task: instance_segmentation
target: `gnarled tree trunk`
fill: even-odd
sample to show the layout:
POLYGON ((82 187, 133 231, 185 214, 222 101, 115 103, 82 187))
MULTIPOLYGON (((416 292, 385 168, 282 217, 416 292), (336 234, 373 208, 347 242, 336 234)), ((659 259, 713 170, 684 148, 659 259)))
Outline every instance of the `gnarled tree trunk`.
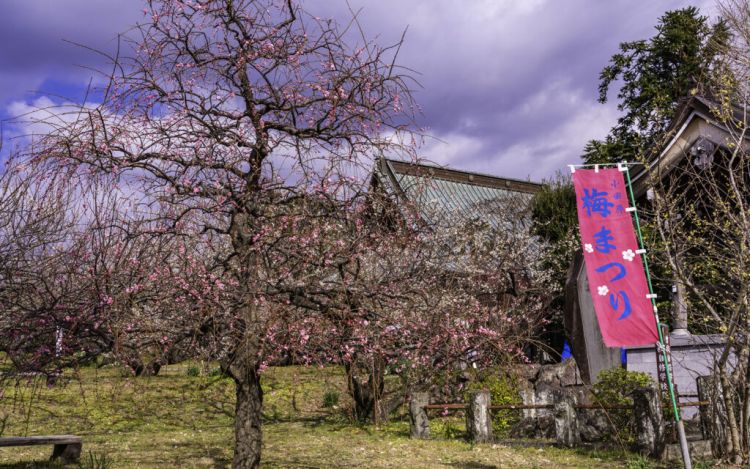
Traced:
POLYGON ((243 469, 258 468, 260 464, 262 439, 261 420, 262 398, 261 379, 254 367, 242 376, 233 376, 236 388, 235 437, 235 443, 232 467, 236 469, 243 469))
POLYGON ((386 419, 387 416, 381 402, 384 390, 384 361, 379 358, 374 358, 366 365, 361 367, 366 369, 364 381, 357 371, 359 367, 355 359, 351 362, 346 362, 345 367, 347 375, 347 379, 348 391, 354 402, 354 413, 356 418, 362 422, 370 421, 376 424, 386 419))

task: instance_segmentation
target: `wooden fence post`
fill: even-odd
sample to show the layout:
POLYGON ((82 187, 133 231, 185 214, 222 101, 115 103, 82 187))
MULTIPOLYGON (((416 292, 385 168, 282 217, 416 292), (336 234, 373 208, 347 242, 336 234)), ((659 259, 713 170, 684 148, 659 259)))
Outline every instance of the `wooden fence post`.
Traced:
POLYGON ((490 391, 485 390, 472 392, 469 395, 469 403, 466 414, 467 424, 466 424, 469 441, 477 443, 483 443, 492 441, 492 425, 489 406, 491 401, 490 391))
POLYGON ((429 422, 426 409, 423 407, 429 404, 429 393, 425 392, 412 393, 409 404, 410 424, 410 436, 414 439, 424 439, 429 438, 429 422))
POLYGON ((574 397, 570 393, 564 392, 557 393, 554 406, 554 415, 556 438, 557 443, 562 446, 572 447, 578 444, 580 437, 579 435, 577 415, 575 407, 576 403, 574 397))
POLYGON ((640 388, 634 390, 632 395, 633 399, 633 415, 636 424, 637 438, 636 444, 639 451, 643 454, 657 459, 661 458, 665 448, 665 427, 659 399, 659 394, 658 390, 654 385, 640 388))

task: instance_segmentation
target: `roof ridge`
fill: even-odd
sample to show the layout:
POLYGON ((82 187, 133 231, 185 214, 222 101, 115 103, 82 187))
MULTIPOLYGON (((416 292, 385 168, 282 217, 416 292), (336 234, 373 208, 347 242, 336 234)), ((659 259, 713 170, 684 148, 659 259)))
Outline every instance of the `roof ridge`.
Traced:
POLYGON ((541 186, 544 183, 533 181, 526 179, 515 178, 495 175, 487 173, 453 168, 447 165, 442 165, 436 162, 426 160, 426 162, 419 162, 419 163, 408 161, 385 157, 381 157, 386 161, 394 163, 418 167, 437 169, 454 173, 478 176, 501 180, 506 180, 537 185, 541 186))
POLYGON ((450 168, 446 166, 441 166, 435 163, 429 164, 412 162, 382 157, 392 169, 393 172, 399 174, 408 174, 413 176, 428 177, 459 183, 468 184, 477 186, 523 192, 537 192, 543 184, 527 180, 497 176, 484 173, 461 170, 450 168))

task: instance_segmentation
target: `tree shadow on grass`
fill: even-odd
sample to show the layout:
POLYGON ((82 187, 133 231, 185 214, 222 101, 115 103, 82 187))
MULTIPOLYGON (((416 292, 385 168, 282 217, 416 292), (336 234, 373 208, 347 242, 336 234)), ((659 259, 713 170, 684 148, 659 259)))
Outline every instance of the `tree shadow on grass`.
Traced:
POLYGON ((459 469, 498 469, 498 466, 481 463, 473 461, 468 462, 459 462, 453 463, 450 465, 459 469))
POLYGON ((262 466, 268 468, 290 468, 292 467, 296 469, 321 469, 332 466, 326 466, 312 465, 306 461, 302 461, 298 459, 289 459, 287 460, 274 460, 269 462, 268 460, 263 462, 262 466))
POLYGON ((42 461, 16 462, 17 463, 0 463, 0 469, 52 469, 75 468, 79 467, 76 464, 64 465, 61 463, 44 460, 42 461))
MULTIPOLYGON (((227 458, 224 452, 225 448, 207 445, 203 445, 192 442, 171 443, 172 448, 185 448, 179 452, 180 458, 178 464, 186 464, 193 460, 206 458, 211 459, 213 468, 229 468, 231 465, 231 458, 227 458)), ((177 467, 183 467, 180 465, 177 467)))
POLYGON ((262 424, 264 425, 268 424, 289 423, 301 423, 305 425, 310 425, 315 426, 335 422, 327 415, 302 417, 298 416, 290 416, 276 417, 263 414, 262 418, 262 424))
POLYGON ((307 418, 305 419, 297 419, 291 421, 302 423, 303 426, 310 428, 317 428, 322 427, 333 432, 336 432, 349 429, 355 429, 364 433, 369 436, 378 435, 387 435, 391 437, 408 438, 410 434, 408 425, 400 425, 400 422, 394 421, 386 422, 377 427, 373 423, 351 421, 346 419, 320 418, 307 418))

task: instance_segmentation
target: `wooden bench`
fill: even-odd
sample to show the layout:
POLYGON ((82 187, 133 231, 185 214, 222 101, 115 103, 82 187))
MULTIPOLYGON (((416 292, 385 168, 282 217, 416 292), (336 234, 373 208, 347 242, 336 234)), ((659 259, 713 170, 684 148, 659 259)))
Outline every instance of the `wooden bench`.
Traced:
POLYGON ((77 462, 80 457, 82 446, 82 438, 77 436, 69 435, 49 435, 45 436, 15 437, 0 437, 0 447, 30 446, 33 445, 46 445, 50 444, 54 445, 53 453, 50 459, 53 460, 59 458, 64 462, 77 462))

